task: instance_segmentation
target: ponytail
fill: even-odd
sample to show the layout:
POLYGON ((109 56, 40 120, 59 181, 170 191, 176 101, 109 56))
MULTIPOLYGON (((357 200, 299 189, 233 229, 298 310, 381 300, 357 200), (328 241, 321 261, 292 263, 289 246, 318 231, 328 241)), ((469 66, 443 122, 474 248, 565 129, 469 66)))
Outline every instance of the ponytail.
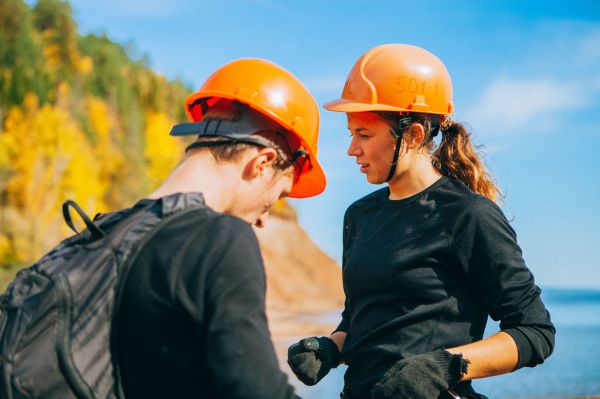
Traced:
POLYGON ((442 120, 436 115, 421 113, 402 113, 391 111, 373 111, 381 118, 389 124, 396 138, 412 123, 419 123, 424 126, 425 134, 422 145, 431 155, 433 165, 441 174, 450 176, 462 182, 472 191, 486 197, 495 202, 501 195, 500 191, 490 174, 486 171, 483 163, 471 142, 469 133, 461 123, 448 119, 442 120), (435 143, 433 139, 439 132, 443 133, 440 144, 435 149, 435 143))
POLYGON ((499 189, 486 169, 470 140, 470 134, 461 123, 449 120, 447 126, 441 126, 442 135, 441 142, 432 154, 432 161, 437 170, 444 175, 448 175, 460 181, 473 191, 484 196, 495 202, 501 194, 499 189))

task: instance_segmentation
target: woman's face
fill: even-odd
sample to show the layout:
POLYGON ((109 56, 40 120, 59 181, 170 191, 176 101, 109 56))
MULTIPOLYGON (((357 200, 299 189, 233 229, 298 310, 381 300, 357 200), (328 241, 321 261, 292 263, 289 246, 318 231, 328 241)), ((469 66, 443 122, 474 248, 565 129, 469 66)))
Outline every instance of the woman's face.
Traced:
POLYGON ((380 184, 385 183, 391 167, 396 140, 390 132, 390 125, 376 114, 371 112, 361 112, 359 113, 348 113, 348 128, 351 134, 351 141, 347 151, 347 154, 356 158, 356 162, 360 167, 360 171, 366 175, 368 181, 373 184, 380 184))

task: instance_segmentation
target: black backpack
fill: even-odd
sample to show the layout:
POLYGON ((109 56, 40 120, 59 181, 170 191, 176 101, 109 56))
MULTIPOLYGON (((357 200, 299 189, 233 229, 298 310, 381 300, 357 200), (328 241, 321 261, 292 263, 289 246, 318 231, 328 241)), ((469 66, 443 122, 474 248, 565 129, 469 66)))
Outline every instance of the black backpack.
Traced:
POLYGON ((63 214, 68 225, 76 231, 70 216, 69 207, 76 209, 86 224, 87 229, 65 240, 30 267, 20 271, 0 299, 0 399, 27 399, 36 398, 53 399, 90 398, 99 399, 124 397, 120 380, 115 338, 116 323, 121 294, 128 271, 138 252, 160 227, 175 217, 181 217, 204 206, 203 195, 196 193, 172 195, 150 203, 137 212, 124 218, 125 211, 110 213, 91 221, 72 200, 63 203, 63 214))

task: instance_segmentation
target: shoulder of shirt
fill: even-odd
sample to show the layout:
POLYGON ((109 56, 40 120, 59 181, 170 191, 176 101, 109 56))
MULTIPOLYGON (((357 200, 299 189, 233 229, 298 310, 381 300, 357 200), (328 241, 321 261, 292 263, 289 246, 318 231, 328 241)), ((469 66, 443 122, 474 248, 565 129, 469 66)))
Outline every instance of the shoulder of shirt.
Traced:
POLYGON ((449 192, 449 200, 455 207, 456 214, 465 213, 475 217, 488 215, 491 213, 499 213, 503 215, 501 208, 493 201, 482 195, 474 192, 461 182, 450 177, 445 189, 449 192))
POLYGON ((387 198, 388 187, 384 187, 366 195, 352 203, 347 209, 346 213, 352 212, 356 209, 358 209, 363 207, 372 205, 377 204, 383 199, 387 198))
POLYGON ((196 210, 191 211, 183 218, 174 217, 164 225, 160 229, 177 229, 192 230, 185 236, 192 235, 205 235, 214 233, 224 239, 230 239, 242 237, 255 237, 254 232, 249 224, 236 216, 217 212, 207 207, 203 207, 196 210))
POLYGON ((255 234, 250 224, 243 220, 235 216, 227 214, 222 213, 218 213, 213 211, 215 214, 215 222, 219 228, 226 229, 229 233, 239 237, 241 235, 250 235, 255 238, 255 234))
POLYGON ((226 255, 241 259, 238 255, 243 254, 245 264, 251 269, 256 270, 262 268, 262 263, 249 261, 253 259, 260 259, 260 251, 257 238, 250 224, 237 217, 227 214, 217 212, 209 208, 201 208, 197 210, 191 211, 181 218, 175 218, 162 226, 158 238, 163 246, 162 251, 172 251, 174 255, 182 259, 181 268, 191 273, 200 261, 205 266, 205 270, 214 270, 218 265, 222 266, 222 262, 226 255), (256 263, 256 267, 248 266, 256 263))

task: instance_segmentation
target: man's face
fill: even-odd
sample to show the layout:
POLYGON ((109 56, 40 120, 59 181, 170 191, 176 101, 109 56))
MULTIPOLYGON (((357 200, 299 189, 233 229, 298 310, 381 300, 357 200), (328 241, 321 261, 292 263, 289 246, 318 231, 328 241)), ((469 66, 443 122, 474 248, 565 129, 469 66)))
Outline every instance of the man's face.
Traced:
POLYGON ((235 204, 229 213, 234 215, 257 227, 264 227, 271 207, 280 199, 287 197, 291 191, 294 180, 294 169, 291 167, 284 171, 276 171, 271 164, 262 169, 261 173, 246 181, 238 192, 235 204))
POLYGON ((287 197, 291 191, 294 179, 293 168, 292 171, 281 172, 277 172, 272 181, 271 184, 267 184, 265 189, 261 197, 257 204, 258 206, 257 210, 259 213, 253 224, 258 227, 262 228, 265 224, 271 208, 273 207, 278 200, 287 197))

